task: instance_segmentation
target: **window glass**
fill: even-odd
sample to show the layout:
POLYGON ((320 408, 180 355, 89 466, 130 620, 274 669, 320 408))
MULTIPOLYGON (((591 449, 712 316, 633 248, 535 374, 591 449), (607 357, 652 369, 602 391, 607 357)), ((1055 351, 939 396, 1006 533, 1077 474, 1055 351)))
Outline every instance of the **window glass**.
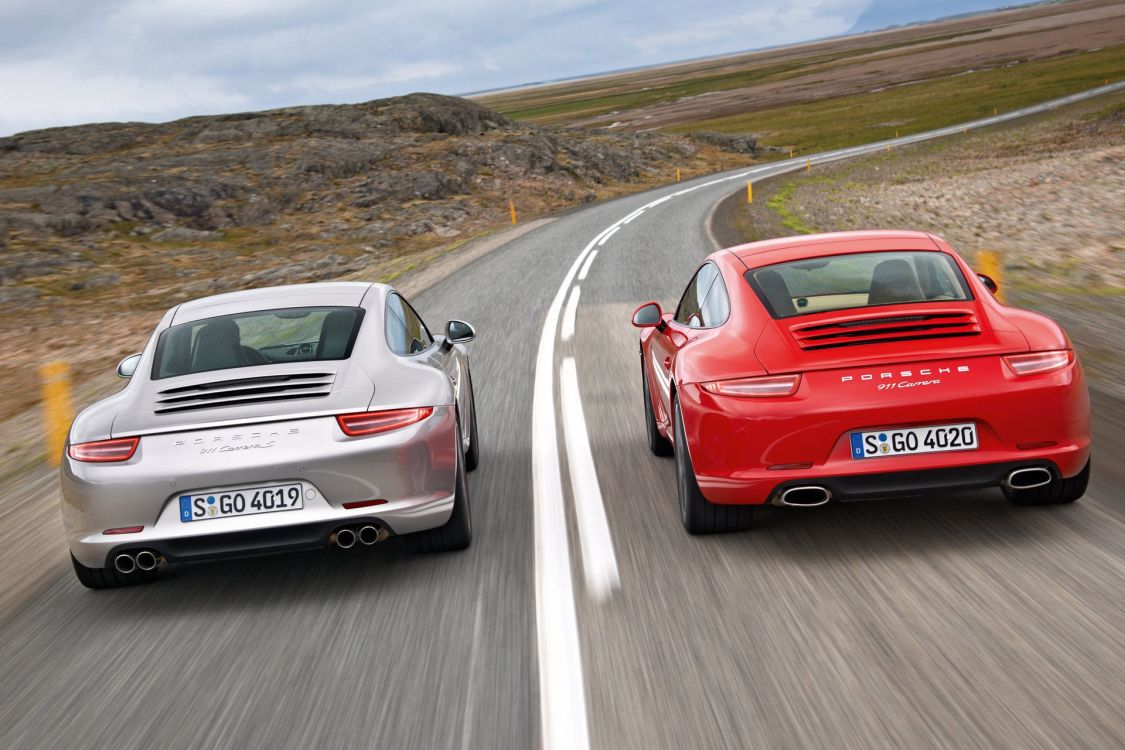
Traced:
POLYGON ((163 331, 158 339, 152 377, 158 379, 206 371, 290 362, 347 359, 350 355, 363 315, 363 309, 347 307, 318 307, 314 308, 290 308, 232 314, 175 325, 163 331))
POLYGON ((955 261, 945 253, 926 251, 894 251, 850 254, 807 259, 771 265, 748 271, 745 277, 774 318, 782 318, 817 312, 895 304, 972 300, 968 285, 955 261))
POLYGON ((706 263, 701 267, 688 285, 680 301, 674 320, 679 323, 691 327, 703 327, 703 320, 701 314, 701 308, 708 292, 717 275, 717 268, 711 263, 706 263))
POLYGON ((404 310, 401 298, 397 294, 388 296, 385 308, 385 331, 387 343, 390 350, 397 355, 405 356, 409 354, 409 348, 404 317, 404 310))
POLYGON ((407 356, 423 352, 433 344, 433 339, 423 321, 404 299, 399 294, 391 294, 388 298, 386 307, 385 326, 388 346, 396 354, 407 356))
POLYGON ((728 319, 730 307, 729 298, 721 274, 717 274, 700 310, 703 326, 708 328, 720 326, 728 319))

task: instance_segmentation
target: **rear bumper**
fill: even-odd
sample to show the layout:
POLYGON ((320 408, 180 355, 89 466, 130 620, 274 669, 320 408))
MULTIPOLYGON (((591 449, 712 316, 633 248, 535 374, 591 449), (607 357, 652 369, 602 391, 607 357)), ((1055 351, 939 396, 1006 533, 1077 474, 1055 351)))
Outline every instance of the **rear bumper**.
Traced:
POLYGON ((1078 363, 1058 371, 1019 378, 1010 373, 999 357, 981 357, 954 361, 894 366, 894 381, 915 382, 922 371, 927 382, 912 388, 880 388, 882 378, 865 379, 866 370, 820 371, 805 374, 797 394, 786 398, 754 399, 712 395, 695 385, 685 384, 679 390, 689 448, 701 491, 709 501, 719 504, 765 504, 779 489, 799 484, 836 485, 832 494, 847 499, 999 485, 1012 467, 1045 466, 1057 476, 1072 477, 1082 470, 1090 456, 1090 415, 1086 383, 1078 363), (962 423, 976 424, 979 448, 972 450, 860 459, 852 459, 850 433, 856 431, 962 423))
MULTIPOLYGON (((108 549, 101 564, 106 567, 111 566, 114 557, 121 552, 144 549, 153 551, 170 563, 179 563, 229 559, 275 553, 291 552, 321 548, 331 544, 333 532, 341 526, 339 519, 319 522, 295 524, 245 531, 119 543, 108 549)), ((372 516, 356 516, 346 518, 348 525, 383 525, 382 519, 372 516)))
POLYGON ((91 464, 64 459, 61 475, 62 509, 69 547, 77 560, 88 567, 107 567, 115 551, 122 549, 153 549, 174 561, 324 546, 335 528, 375 521, 393 534, 407 534, 440 526, 448 520, 453 507, 458 450, 455 413, 451 407, 438 407, 427 420, 392 432, 351 439, 343 434, 333 417, 143 436, 135 456, 125 463, 91 464), (185 522, 180 520, 179 496, 279 484, 300 483, 303 494, 303 509, 185 522), (140 533, 106 535, 104 530, 143 525, 140 533), (378 505, 349 509, 343 503, 378 500, 378 505))
POLYGON ((813 484, 828 488, 834 501, 854 501, 923 494, 998 487, 1011 472, 1017 469, 1039 467, 1048 469, 1057 480, 1061 475, 1058 466, 1048 461, 1033 460, 974 465, 949 468, 863 474, 848 476, 806 478, 784 481, 775 486, 768 499, 773 500, 787 489, 813 484))

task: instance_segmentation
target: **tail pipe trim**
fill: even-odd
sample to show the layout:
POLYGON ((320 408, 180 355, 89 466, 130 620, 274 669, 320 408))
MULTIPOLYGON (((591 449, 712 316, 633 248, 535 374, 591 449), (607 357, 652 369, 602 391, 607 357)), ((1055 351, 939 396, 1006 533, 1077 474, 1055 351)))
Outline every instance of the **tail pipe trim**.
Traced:
POLYGON ((1044 467, 1027 467, 1016 469, 1009 473, 1002 483, 1004 487, 1010 490, 1020 490, 1031 489, 1047 485, 1054 479, 1052 472, 1044 467))
POLYGON ((796 486, 787 488, 775 497, 774 504, 785 507, 817 507, 828 503, 832 497, 831 491, 825 487, 816 485, 796 486))

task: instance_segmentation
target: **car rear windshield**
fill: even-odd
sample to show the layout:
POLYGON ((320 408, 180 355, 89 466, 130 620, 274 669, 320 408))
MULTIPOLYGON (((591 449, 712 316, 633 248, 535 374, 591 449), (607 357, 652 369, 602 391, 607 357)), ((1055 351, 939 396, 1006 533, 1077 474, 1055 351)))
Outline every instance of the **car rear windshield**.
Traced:
POLYGON ((972 296, 964 277, 954 260, 946 253, 927 251, 891 251, 828 256, 776 264, 748 271, 744 276, 774 318, 784 318, 826 311, 907 303, 969 300, 972 296))
POLYGON ((350 355, 363 317, 362 308, 346 307, 302 307, 240 313, 203 319, 173 326, 161 333, 157 343, 152 378, 157 379, 209 371, 280 363, 347 359, 350 355))

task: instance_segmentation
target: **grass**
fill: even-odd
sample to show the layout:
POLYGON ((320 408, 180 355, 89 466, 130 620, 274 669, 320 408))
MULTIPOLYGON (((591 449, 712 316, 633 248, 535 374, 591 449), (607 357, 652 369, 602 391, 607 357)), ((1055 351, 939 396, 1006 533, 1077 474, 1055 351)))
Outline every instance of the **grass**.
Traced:
POLYGON ((812 234, 818 231, 804 222, 802 218, 793 211, 790 206, 790 201, 798 186, 797 182, 788 182, 779 189, 767 202, 767 206, 778 215, 783 226, 799 234, 812 234))
POLYGON ((705 120, 671 129, 677 132, 708 130, 730 133, 757 132, 765 145, 786 146, 806 154, 894 137, 896 129, 902 136, 991 115, 995 109, 1001 113, 1104 84, 1105 79, 1118 80, 1125 74, 1125 44, 1100 50, 963 74, 861 94, 705 120))
MULTIPOLYGON (((627 73, 609 80, 599 79, 554 85, 534 90, 481 96, 478 101, 514 119, 544 124, 565 124, 576 119, 600 115, 641 106, 666 103, 689 97, 822 72, 852 58, 900 50, 907 55, 918 44, 933 44, 966 36, 962 31, 900 40, 884 44, 821 52, 797 59, 784 61, 756 60, 753 55, 747 60, 726 58, 685 64, 662 70, 627 73)), ((984 27, 972 33, 982 33, 991 29, 984 27)), ((954 42, 949 46, 963 45, 967 41, 954 42)))

